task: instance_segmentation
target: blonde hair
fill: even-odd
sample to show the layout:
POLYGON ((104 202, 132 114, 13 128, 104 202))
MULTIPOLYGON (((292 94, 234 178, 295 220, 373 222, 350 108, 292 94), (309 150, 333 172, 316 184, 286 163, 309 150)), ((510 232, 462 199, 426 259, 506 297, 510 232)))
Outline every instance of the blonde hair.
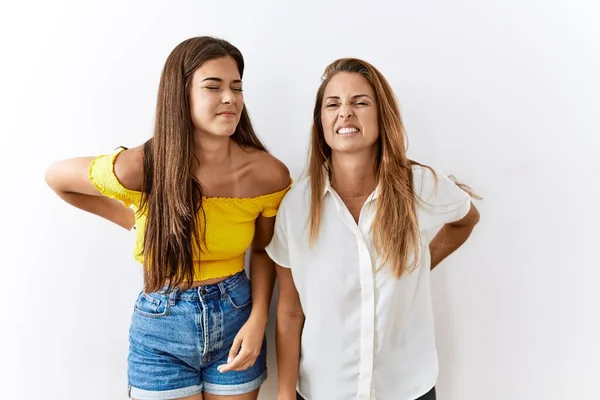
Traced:
POLYGON ((417 163, 408 159, 406 155, 405 130, 395 95, 385 77, 371 64, 355 58, 343 58, 335 61, 326 67, 321 84, 317 92, 312 124, 308 166, 308 172, 311 188, 310 240, 313 245, 318 237, 323 207, 323 193, 325 182, 323 168, 329 168, 328 161, 331 156, 331 149, 325 142, 321 119, 322 104, 325 90, 332 77, 341 72, 361 74, 375 90, 380 135, 378 141, 379 148, 376 161, 376 177, 380 192, 378 197, 373 229, 374 246, 382 259, 382 265, 389 262, 394 277, 398 278, 406 271, 412 271, 418 264, 420 249, 420 236, 416 213, 412 168, 417 163), (415 256, 409 263, 409 257, 412 252, 415 256))

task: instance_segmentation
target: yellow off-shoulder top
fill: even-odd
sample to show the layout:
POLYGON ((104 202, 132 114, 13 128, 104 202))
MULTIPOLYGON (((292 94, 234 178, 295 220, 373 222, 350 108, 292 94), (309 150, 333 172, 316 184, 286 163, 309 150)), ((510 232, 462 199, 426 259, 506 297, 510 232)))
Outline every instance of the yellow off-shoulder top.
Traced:
MULTIPOLYGON (((255 229, 255 221, 259 214, 265 217, 272 217, 276 215, 281 201, 291 185, 276 193, 251 198, 211 197, 202 198, 206 221, 206 230, 205 234, 206 246, 198 259, 193 278, 197 281, 232 275, 244 269, 244 263, 245 253, 252 241, 255 229)), ((121 148, 113 153, 99 156, 92 161, 89 172, 90 180, 103 195, 121 201, 125 206, 133 208, 135 216, 136 239, 134 249, 134 257, 143 265, 143 244, 146 216, 140 210, 141 192, 127 189, 119 181, 114 172, 114 163, 117 156, 125 149, 121 148)))

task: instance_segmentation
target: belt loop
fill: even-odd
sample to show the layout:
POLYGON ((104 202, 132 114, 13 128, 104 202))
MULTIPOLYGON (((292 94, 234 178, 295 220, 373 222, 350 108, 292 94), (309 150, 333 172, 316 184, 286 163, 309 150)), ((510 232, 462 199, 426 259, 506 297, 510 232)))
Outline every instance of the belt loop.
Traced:
POLYGON ((168 302, 169 306, 175 306, 176 304, 177 296, 178 292, 178 288, 176 287, 174 287, 172 291, 170 293, 168 302))
POLYGON ((220 281, 222 282, 217 283, 217 285, 220 291, 221 295, 221 297, 224 297, 226 295, 227 291, 223 282, 225 281, 220 281))

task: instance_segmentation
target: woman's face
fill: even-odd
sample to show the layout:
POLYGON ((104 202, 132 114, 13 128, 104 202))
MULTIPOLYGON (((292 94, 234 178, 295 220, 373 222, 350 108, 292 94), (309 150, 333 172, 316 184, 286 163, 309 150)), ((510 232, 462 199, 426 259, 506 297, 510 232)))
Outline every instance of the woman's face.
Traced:
POLYGON ((220 136, 230 136, 234 133, 241 116, 244 105, 241 80, 237 64, 233 58, 228 56, 207 61, 203 64, 193 73, 190 90, 190 102, 192 122, 195 130, 207 135, 220 136))
POLYGON ((374 91, 370 84, 361 74, 342 72, 337 74, 330 80, 325 89, 321 112, 321 120, 325 141, 331 148, 333 152, 348 153, 359 152, 373 148, 379 138, 378 110, 374 91))

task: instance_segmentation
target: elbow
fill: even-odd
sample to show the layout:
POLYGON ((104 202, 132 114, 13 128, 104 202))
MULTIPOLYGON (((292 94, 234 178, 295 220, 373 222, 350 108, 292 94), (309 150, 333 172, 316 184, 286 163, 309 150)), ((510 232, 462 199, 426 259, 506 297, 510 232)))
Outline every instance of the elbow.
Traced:
POLYGON ((473 203, 471 203, 471 206, 467 214, 461 219, 457 221, 449 223, 448 225, 455 228, 460 229, 471 231, 480 220, 480 214, 479 212, 473 203))
POLYGON ((60 184, 59 186, 60 178, 60 171, 59 173, 60 168, 58 162, 53 162, 47 169, 45 173, 45 179, 46 183, 52 190, 56 192, 60 192, 60 184))
POLYGON ((261 265, 269 267, 269 269, 275 270, 275 265, 274 263, 265 250, 264 247, 257 248, 251 248, 250 253, 250 257, 253 262, 253 264, 257 265, 261 265))
POLYGON ((305 319, 304 314, 288 313, 276 313, 276 332, 281 335, 288 337, 292 336, 302 331, 304 325, 305 319))
POLYGON ((278 319, 288 320, 293 321, 304 321, 305 316, 302 310, 295 310, 291 311, 287 310, 277 310, 276 315, 278 319))
POLYGON ((291 305, 292 304, 281 304, 281 292, 280 295, 276 311, 276 317, 278 321, 284 322, 285 325, 293 325, 297 324, 302 325, 304 322, 305 316, 302 308, 299 303, 291 305))
POLYGON ((264 247, 260 247, 252 246, 250 250, 252 256, 265 257, 265 256, 268 257, 268 255, 264 247))

